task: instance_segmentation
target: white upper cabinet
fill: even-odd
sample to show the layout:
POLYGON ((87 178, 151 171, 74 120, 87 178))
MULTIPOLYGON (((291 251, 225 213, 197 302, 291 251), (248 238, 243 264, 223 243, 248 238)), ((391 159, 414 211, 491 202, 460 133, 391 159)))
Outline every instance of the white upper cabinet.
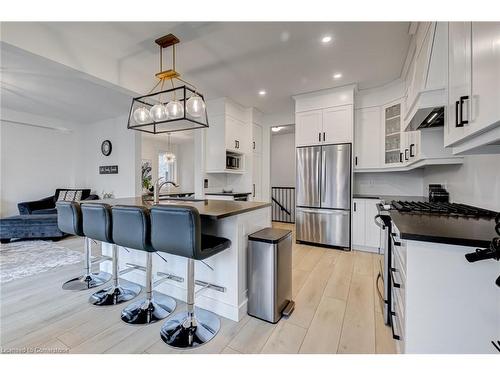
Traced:
POLYGON ((322 144, 353 143, 353 104, 354 86, 326 90, 294 96, 295 101, 296 121, 296 147, 322 144))
POLYGON ((471 121, 468 130, 468 134, 473 134, 494 125, 500 125, 500 22, 472 22, 472 96, 471 121))
POLYGON ((354 166, 355 169, 371 168, 380 168, 382 165, 382 142, 381 109, 377 105, 376 107, 371 107, 359 109, 355 111, 354 144, 354 151, 355 155, 354 166))
POLYGON ((347 105, 325 109, 324 109, 322 114, 323 120, 323 130, 322 138, 324 143, 332 144, 343 143, 352 143, 353 139, 353 109, 352 105, 347 105))
POLYGON ((244 108, 226 98, 219 98, 207 102, 207 110, 209 118, 209 128, 205 130, 206 134, 205 141, 205 167, 207 173, 243 173, 245 168, 246 154, 251 153, 252 135, 251 123, 248 118, 248 111, 244 108), (226 160, 227 152, 234 154, 238 154, 240 158, 240 168, 227 170, 226 165, 226 160))
POLYGON ((449 79, 448 86, 448 104, 447 108, 448 120, 445 129, 445 146, 451 145, 464 137, 464 123, 468 115, 468 105, 471 94, 471 22, 451 22, 449 25, 449 32, 448 51, 449 55, 448 62, 448 75, 449 79))
POLYGON ((320 144, 322 142, 323 122, 323 115, 322 110, 315 110, 311 111, 296 113, 296 146, 303 146, 320 144))
POLYGON ((245 123, 239 120, 233 118, 229 116, 226 116, 226 131, 225 135, 226 139, 226 150, 238 153, 244 153, 248 152, 249 144, 247 131, 245 123))
POLYGON ((252 149, 254 153, 262 153, 262 147, 263 131, 261 126, 257 124, 253 123, 252 126, 252 149))
POLYGON ((461 154, 474 153, 500 153, 500 146, 496 146, 500 140, 500 22, 495 22, 449 22, 448 65, 449 72, 448 79, 448 104, 447 108, 448 120, 445 131, 445 146, 453 146, 453 152, 461 154))
POLYGON ((296 113, 296 146, 303 146, 323 144, 352 143, 353 139, 353 109, 352 105, 341 106, 318 110, 296 113))

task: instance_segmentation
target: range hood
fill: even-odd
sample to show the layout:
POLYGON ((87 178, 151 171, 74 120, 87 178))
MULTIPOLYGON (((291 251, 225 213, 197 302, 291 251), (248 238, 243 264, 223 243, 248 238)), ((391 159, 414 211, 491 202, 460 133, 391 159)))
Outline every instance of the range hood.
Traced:
POLYGON ((408 124, 406 130, 411 131, 426 128, 437 127, 444 126, 444 106, 436 106, 438 107, 423 108, 419 108, 414 115, 408 124))
POLYGON ((446 92, 447 62, 447 25, 443 22, 432 22, 428 27, 422 46, 415 59, 414 67, 411 91, 408 95, 407 110, 404 120, 407 131, 425 128, 443 126, 445 120, 444 111, 447 101, 446 92))

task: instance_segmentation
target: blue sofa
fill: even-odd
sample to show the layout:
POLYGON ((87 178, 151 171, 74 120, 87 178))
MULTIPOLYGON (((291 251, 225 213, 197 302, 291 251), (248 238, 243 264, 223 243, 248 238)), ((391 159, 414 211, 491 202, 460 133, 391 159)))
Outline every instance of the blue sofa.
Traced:
POLYGON ((56 189, 55 195, 35 201, 26 202, 22 202, 18 204, 19 215, 4 218, 0 220, 0 239, 1 243, 6 243, 13 239, 51 239, 55 240, 63 238, 66 234, 60 231, 57 224, 57 211, 55 204, 61 191, 66 192, 74 192, 81 191, 81 201, 100 199, 97 195, 90 194, 91 189, 56 189))

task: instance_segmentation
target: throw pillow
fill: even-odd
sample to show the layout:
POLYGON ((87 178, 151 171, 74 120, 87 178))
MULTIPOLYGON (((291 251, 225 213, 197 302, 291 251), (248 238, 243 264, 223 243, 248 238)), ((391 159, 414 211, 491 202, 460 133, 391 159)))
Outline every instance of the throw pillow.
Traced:
POLYGON ((57 199, 57 201, 80 201, 82 197, 82 190, 61 190, 57 199))

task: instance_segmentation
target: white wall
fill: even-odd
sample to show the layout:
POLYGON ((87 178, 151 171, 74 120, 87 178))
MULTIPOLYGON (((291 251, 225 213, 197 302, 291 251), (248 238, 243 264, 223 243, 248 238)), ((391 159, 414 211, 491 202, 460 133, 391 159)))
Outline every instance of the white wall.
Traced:
POLYGON ((413 171, 403 172, 362 173, 354 173, 354 179, 353 190, 354 194, 383 195, 424 196, 423 178, 424 170, 418 169, 413 171))
POLYGON ((141 153, 141 140, 140 133, 126 128, 127 116, 122 116, 117 118, 101 121, 93 124, 83 125, 78 128, 79 140, 79 157, 77 171, 77 181, 93 189, 100 197, 103 192, 112 193, 116 197, 128 197, 139 195, 141 191, 140 171, 141 153), (119 173, 114 175, 100 175, 98 168, 102 165, 118 165, 119 173), (110 156, 104 156, 101 152, 101 143, 105 140, 110 140, 112 144, 112 152, 110 156))
POLYGON ((295 133, 278 134, 272 134, 271 139, 271 180, 270 182, 272 187, 295 187, 295 133))
POLYGON ((2 118, 35 124, 48 127, 28 126, 4 121, 0 122, 1 152, 1 193, 0 216, 3 217, 18 214, 17 202, 36 200, 52 195, 56 188, 89 187, 89 185, 80 185, 76 182, 76 167, 77 139, 75 131, 66 124, 54 119, 15 112, 2 109, 2 118), (49 127, 58 127, 61 129, 54 129, 49 127))
POLYGON ((465 156, 463 165, 445 166, 434 166, 426 168, 424 174, 424 194, 428 194, 428 184, 437 183, 445 184, 450 194, 450 201, 455 202, 473 205, 497 211, 500 211, 500 155, 473 155, 475 156, 465 156))

